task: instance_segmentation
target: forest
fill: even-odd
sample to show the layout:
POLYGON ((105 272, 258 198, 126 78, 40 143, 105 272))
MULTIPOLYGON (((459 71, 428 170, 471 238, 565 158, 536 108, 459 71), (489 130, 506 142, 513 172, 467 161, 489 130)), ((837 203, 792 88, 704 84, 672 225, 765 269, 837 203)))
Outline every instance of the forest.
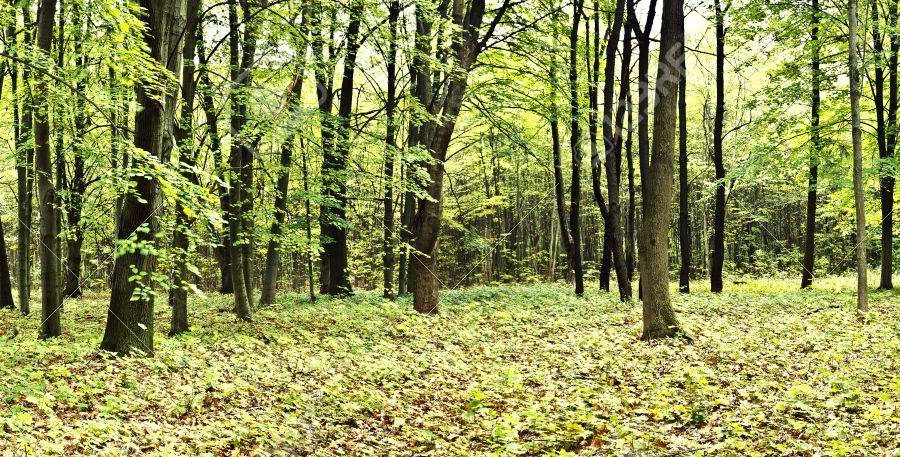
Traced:
POLYGON ((893 283, 897 230, 894 216, 900 38, 900 0, 12 0, 0 8, 0 455, 556 455, 798 455, 897 455, 900 451, 900 299, 893 283))

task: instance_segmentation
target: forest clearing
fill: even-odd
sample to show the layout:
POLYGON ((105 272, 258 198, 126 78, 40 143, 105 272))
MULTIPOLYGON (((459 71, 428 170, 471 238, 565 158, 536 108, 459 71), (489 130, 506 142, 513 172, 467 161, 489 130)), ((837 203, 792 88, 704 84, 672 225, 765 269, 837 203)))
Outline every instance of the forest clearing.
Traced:
MULTIPOLYGON (((793 281, 750 280, 716 296, 707 291, 675 296, 675 307, 694 342, 641 343, 640 309, 596 292, 577 299, 561 285, 480 287, 446 292, 440 317, 421 316, 411 310, 407 299, 391 302, 371 293, 311 304, 301 295, 287 295, 257 312, 253 323, 235 324, 219 295, 196 300, 195 326, 188 335, 160 339, 156 358, 110 358, 95 350, 102 333, 102 299, 91 295, 65 306, 78 329, 48 344, 35 339, 32 319, 2 315, 0 326, 20 330, 18 336, 1 335, 0 358, 5 374, 0 396, 13 406, 0 427, 13 440, 8 443, 26 454, 115 455, 130 451, 152 455, 484 455, 812 455, 890 455, 900 443, 900 296, 892 292, 872 293, 873 319, 863 325, 853 316, 855 286, 850 278, 826 278, 812 290, 799 291, 793 281)), ((169 317, 158 311, 156 319, 161 326, 169 317)))

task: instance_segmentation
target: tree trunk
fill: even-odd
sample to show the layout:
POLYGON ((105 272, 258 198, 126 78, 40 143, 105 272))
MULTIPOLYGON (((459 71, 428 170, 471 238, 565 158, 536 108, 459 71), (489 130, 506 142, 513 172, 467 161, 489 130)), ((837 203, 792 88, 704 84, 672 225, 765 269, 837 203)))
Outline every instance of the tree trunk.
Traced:
POLYGON ((569 53, 569 77, 571 123, 570 127, 571 173, 572 171, 569 223, 571 229, 572 247, 572 261, 575 277, 575 294, 582 297, 584 291, 584 275, 582 263, 581 230, 580 224, 581 172, 581 143, 580 108, 578 88, 578 69, 577 57, 580 19, 583 12, 583 0, 575 0, 570 32, 569 53))
POLYGON ((725 108, 724 63, 725 63, 724 44, 725 40, 724 11, 721 4, 721 0, 714 0, 716 36, 716 96, 713 135, 713 161, 716 179, 712 243, 710 279, 712 292, 717 293, 723 291, 723 267, 725 254, 724 250, 725 222, 725 170, 723 160, 723 131, 725 108))
MULTIPOLYGON (((42 322, 40 332, 42 339, 61 335, 59 281, 59 262, 55 247, 59 241, 59 229, 57 222, 56 193, 53 182, 53 166, 49 141, 50 133, 49 113, 50 103, 48 96, 49 84, 48 77, 40 75, 34 95, 36 110, 34 114, 35 170, 38 180, 38 186, 40 225, 40 242, 39 255, 41 267, 42 322)), ((50 52, 56 7, 56 0, 42 0, 38 19, 37 44, 40 51, 48 55, 50 52)))
POLYGON ((11 309, 15 309, 15 304, 13 300, 11 277, 7 253, 7 246, 2 221, 0 221, 0 309, 6 308, 11 309))
MULTIPOLYGON (((216 192, 219 198, 219 207, 222 214, 227 218, 229 206, 229 189, 227 183, 227 169, 223 161, 221 149, 221 138, 218 130, 219 112, 215 109, 212 90, 213 86, 209 76, 208 65, 208 58, 202 38, 203 34, 202 22, 198 21, 198 33, 200 37, 197 42, 198 60, 200 67, 199 89, 201 94, 200 103, 206 119, 209 148, 213 156, 214 168, 213 172, 218 173, 218 183, 216 187, 216 192)), ((220 294, 232 294, 234 291, 231 273, 231 261, 230 252, 231 240, 228 227, 219 234, 217 230, 211 229, 211 233, 217 233, 220 239, 219 245, 215 249, 216 257, 220 272, 220 294)))
POLYGON ((811 43, 813 47, 813 54, 811 64, 811 114, 810 137, 809 182, 807 191, 806 222, 804 245, 803 269, 801 279, 801 288, 811 287, 814 277, 815 257, 815 242, 818 166, 818 158, 820 146, 820 131, 819 133, 821 95, 820 90, 820 60, 819 27, 819 0, 812 0, 811 35, 811 43))
MULTIPOLYGON (((184 178, 193 185, 197 185, 199 180, 194 170, 198 151, 193 139, 193 121, 194 101, 196 93, 195 74, 195 60, 197 45, 201 38, 198 27, 200 0, 187 0, 184 42, 182 53, 182 101, 180 117, 174 128, 174 137, 181 153, 179 170, 184 178)), ((176 202, 176 220, 173 232, 172 247, 174 258, 171 283, 172 288, 168 298, 172 311, 169 335, 176 335, 189 331, 187 307, 189 282, 188 259, 190 251, 190 241, 188 236, 196 219, 185 210, 183 201, 176 202)))
MULTIPOLYGON (((464 15, 462 1, 455 2, 451 19, 460 29, 452 47, 459 70, 448 74, 442 84, 445 88, 439 116, 428 121, 428 129, 434 129, 434 135, 424 135, 431 140, 428 148, 433 159, 426 166, 430 179, 427 191, 429 199, 420 199, 417 212, 413 220, 414 245, 416 249, 412 263, 415 282, 413 306, 416 311, 426 314, 438 313, 438 288, 437 267, 435 258, 442 213, 442 189, 444 173, 443 165, 467 87, 467 74, 482 49, 482 43, 486 43, 494 29, 492 26, 483 38, 479 32, 485 12, 485 0, 471 0, 464 15)), ((506 0, 495 12, 495 25, 511 4, 506 0)))
POLYGON ((857 291, 857 310, 861 313, 868 312, 867 294, 866 235, 862 159, 862 137, 860 115, 860 85, 858 55, 858 0, 850 0, 849 7, 849 60, 850 94, 852 125, 854 197, 856 217, 856 245, 857 291))
MULTIPOLYGON (((155 241, 158 223, 155 213, 157 202, 157 180, 151 175, 135 173, 130 177, 135 190, 125 196, 118 228, 118 238, 120 245, 128 239, 130 248, 116 258, 113 270, 112 288, 106 326, 101 348, 121 355, 139 351, 152 356, 154 331, 153 308, 154 304, 153 281, 155 261, 152 245, 155 241)), ((172 36, 178 34, 183 24, 183 5, 180 0, 141 0, 140 6, 146 10, 144 40, 152 58, 170 70, 177 59, 169 59, 169 55, 177 54, 176 41, 172 36)), ((170 111, 159 101, 163 96, 149 92, 139 84, 135 90, 139 109, 135 117, 134 146, 141 151, 132 158, 138 167, 148 166, 153 157, 159 158, 163 151, 164 135, 172 121, 170 111)))
POLYGON ((647 340, 673 336, 681 332, 670 301, 668 272, 669 240, 668 234, 670 225, 674 178, 674 146, 677 100, 677 85, 684 59, 683 50, 684 24, 683 0, 663 0, 660 58, 656 85, 652 157, 643 157, 641 161, 648 165, 646 175, 642 175, 643 207, 643 216, 639 246, 641 258, 640 271, 643 288, 643 330, 642 339, 647 340))
MULTIPOLYGON (((608 243, 616 273, 620 300, 625 301, 630 300, 632 292, 626 267, 623 243, 624 235, 621 223, 620 185, 621 169, 621 158, 623 143, 623 125, 626 108, 627 93, 630 91, 631 27, 626 30, 624 42, 626 43, 622 52, 622 64, 618 105, 614 115, 614 90, 615 58, 618 45, 618 37, 622 27, 625 5, 625 0, 617 0, 614 20, 606 50, 606 58, 604 76, 604 97, 603 130, 605 153, 605 165, 607 181, 607 211, 604 246, 608 243)), ((595 14, 595 38, 594 71, 596 76, 599 71, 599 19, 595 14)), ((595 9, 599 10, 599 2, 595 0, 595 9)))
MULTIPOLYGON (((31 271, 32 262, 31 247, 33 224, 34 147, 28 146, 32 123, 31 94, 30 87, 28 82, 30 71, 28 66, 24 66, 21 91, 18 82, 18 62, 11 58, 10 63, 11 85, 13 104, 13 129, 16 151, 17 194, 18 198, 17 216, 19 222, 17 226, 17 283, 19 307, 23 315, 28 315, 30 311, 31 271)), ((13 47, 17 46, 18 36, 15 30, 15 26, 11 24, 7 29, 7 36, 13 47)), ((30 6, 22 6, 25 24, 30 23, 30 6)), ((27 27, 23 33, 25 42, 30 42, 30 34, 27 27)))
POLYGON ((680 252, 679 289, 680 293, 690 293, 691 244, 689 209, 689 195, 690 191, 688 179, 687 124, 686 75, 686 66, 683 58, 683 63, 679 80, 678 108, 679 112, 679 214, 678 227, 680 252))
POLYGON ((387 76, 387 89, 385 106, 386 116, 385 151, 383 174, 385 185, 383 200, 383 261, 383 297, 390 299, 394 299, 393 276, 395 258, 394 253, 394 224, 393 191, 394 157, 397 148, 396 141, 395 111, 396 105, 396 89, 397 71, 396 66, 398 34, 397 25, 401 8, 400 1, 392 0, 388 7, 388 18, 390 38, 388 54, 386 58, 387 76))

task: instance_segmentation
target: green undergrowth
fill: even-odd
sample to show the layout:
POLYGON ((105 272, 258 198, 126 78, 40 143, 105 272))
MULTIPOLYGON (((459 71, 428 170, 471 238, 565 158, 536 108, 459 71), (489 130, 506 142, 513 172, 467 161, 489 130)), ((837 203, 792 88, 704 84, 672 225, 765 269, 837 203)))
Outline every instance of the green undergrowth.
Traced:
POLYGON ((900 440, 900 294, 874 291, 870 297, 872 311, 864 324, 853 313, 853 280, 836 278, 821 281, 813 291, 797 291, 795 282, 752 280, 729 286, 725 294, 674 295, 676 309, 694 344, 682 339, 650 343, 640 342, 640 304, 619 302, 612 294, 590 293, 581 300, 561 285, 483 287, 443 293, 440 316, 417 316, 406 298, 390 303, 371 293, 310 303, 301 295, 283 295, 275 305, 256 310, 253 323, 237 322, 231 313, 227 296, 191 297, 191 333, 167 338, 168 308, 158 305, 155 358, 114 358, 98 349, 107 305, 101 294, 64 303, 64 336, 48 341, 37 340, 38 318, 0 310, 0 455, 515 455, 897 455, 900 440))

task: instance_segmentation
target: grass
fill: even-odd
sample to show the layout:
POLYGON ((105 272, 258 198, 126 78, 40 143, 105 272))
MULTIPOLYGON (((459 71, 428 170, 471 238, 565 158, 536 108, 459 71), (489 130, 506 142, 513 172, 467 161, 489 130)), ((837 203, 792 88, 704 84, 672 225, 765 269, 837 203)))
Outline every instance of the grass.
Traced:
POLYGON ((0 455, 186 455, 512 455, 897 455, 900 442, 900 298, 894 293, 872 293, 869 321, 861 324, 854 312, 853 280, 831 277, 809 291, 796 291, 796 281, 750 280, 716 296, 703 291, 686 296, 674 295, 679 316, 695 341, 640 342, 640 305, 619 303, 612 294, 591 293, 581 300, 559 285, 485 287, 444 293, 439 317, 416 316, 407 298, 391 304, 370 293, 311 304, 300 296, 282 296, 276 305, 256 311, 253 323, 240 323, 229 312, 227 297, 191 297, 192 333, 175 338, 167 338, 168 308, 158 305, 156 358, 113 358, 98 350, 107 303, 100 294, 65 303, 64 336, 45 342, 36 339, 38 318, 0 310, 0 455))

